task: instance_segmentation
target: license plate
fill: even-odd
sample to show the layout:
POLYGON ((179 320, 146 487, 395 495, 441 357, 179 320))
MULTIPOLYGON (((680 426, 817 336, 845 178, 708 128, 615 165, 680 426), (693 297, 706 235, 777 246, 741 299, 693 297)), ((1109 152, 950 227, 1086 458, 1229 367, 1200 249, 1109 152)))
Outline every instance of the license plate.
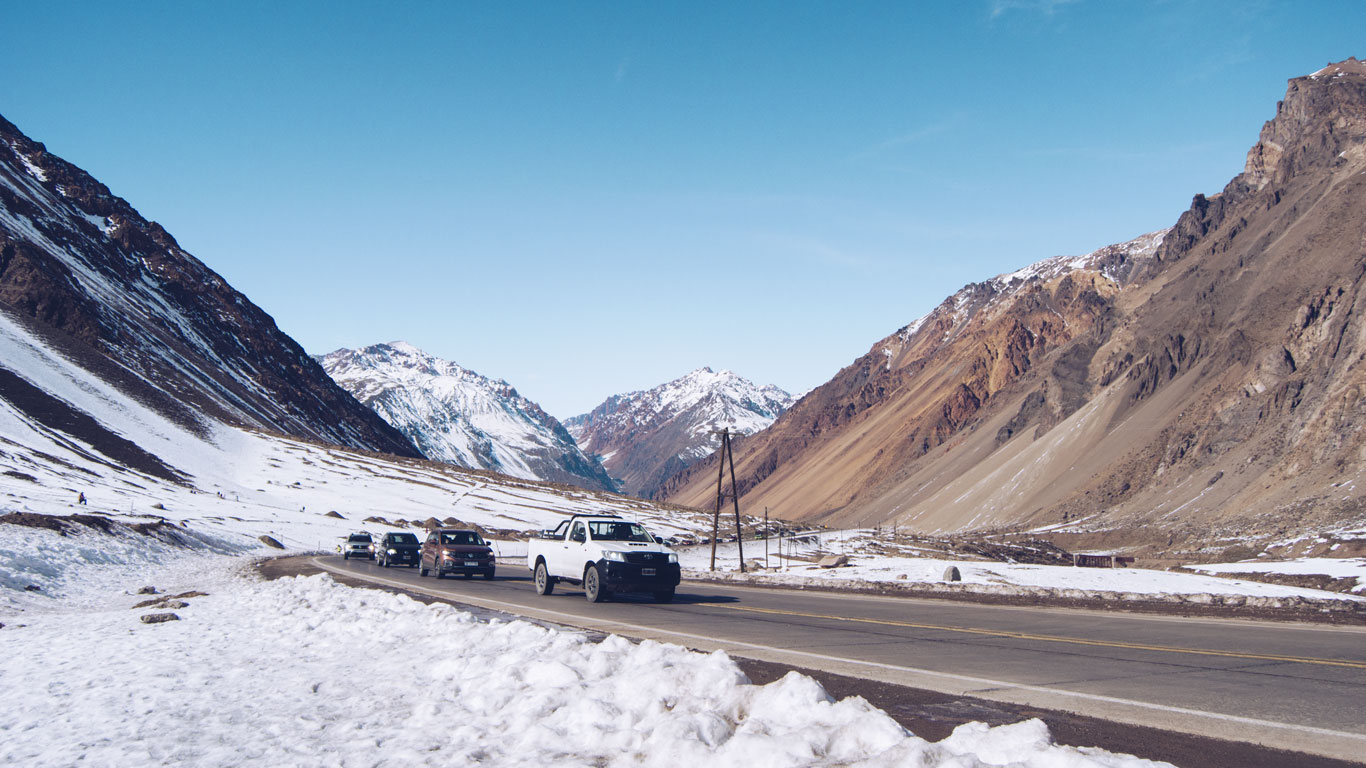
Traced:
POLYGON ((652 576, 656 575, 656 568, 642 568, 641 572, 643 576, 652 576))
POLYGON ((480 563, 477 561, 465 561, 465 565, 468 567, 477 567, 480 563))

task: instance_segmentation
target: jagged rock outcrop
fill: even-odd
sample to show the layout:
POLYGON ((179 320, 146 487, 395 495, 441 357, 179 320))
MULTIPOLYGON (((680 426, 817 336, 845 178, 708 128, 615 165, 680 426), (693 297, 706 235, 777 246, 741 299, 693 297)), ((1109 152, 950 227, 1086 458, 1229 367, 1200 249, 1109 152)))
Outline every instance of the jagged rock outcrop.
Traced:
POLYGON ((401 341, 369 346, 359 350, 339 350, 318 359, 334 380, 410 439, 429 458, 458 466, 491 470, 516 477, 565 483, 595 490, 613 490, 612 482, 601 465, 584 455, 564 427, 537 404, 523 397, 505 381, 493 380, 448 361, 441 360, 401 341))
POLYGON ((624 492, 652 499, 664 481, 715 451, 718 443, 711 431, 726 426, 735 434, 750 435, 770 425, 793 401, 792 396, 775 386, 759 386, 729 371, 716 371, 703 367, 653 389, 612 396, 589 413, 566 419, 566 426, 587 454, 599 457, 624 492))
POLYGON ((79 168, 55 156, 0 117, 0 310, 40 332, 99 377, 123 387, 180 423, 209 419, 353 447, 415 457, 419 454, 405 438, 335 385, 295 341, 279 330, 271 318, 185 250, 159 224, 145 220, 129 204, 79 168))
MULTIPOLYGON (((1366 517, 1356 480, 1366 467, 1366 174, 1366 64, 1351 59, 1294 81, 1249 154, 1245 170, 1215 196, 1197 195, 1171 230, 1068 262, 1046 261, 1011 290, 1013 275, 965 288, 926 317, 886 339, 736 451, 745 507, 767 506, 778 515, 846 523, 891 521, 928 531, 1047 525, 1084 545, 1133 545, 1168 551, 1331 529, 1366 517)), ((670 500, 701 505, 714 490, 714 469, 701 466, 669 482, 670 500)))

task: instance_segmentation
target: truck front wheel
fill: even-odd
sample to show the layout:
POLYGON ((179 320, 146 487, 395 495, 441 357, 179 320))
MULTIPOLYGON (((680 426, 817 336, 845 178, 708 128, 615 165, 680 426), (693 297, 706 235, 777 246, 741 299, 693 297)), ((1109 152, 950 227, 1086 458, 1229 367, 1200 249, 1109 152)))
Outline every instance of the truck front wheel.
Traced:
POLYGON ((555 583, 554 578, 549 575, 544 561, 538 561, 534 574, 535 589, 538 595, 548 595, 552 594, 555 583))
POLYGON ((596 565, 589 565, 586 569, 584 574, 583 583, 586 598, 589 602, 596 603, 604 601, 608 597, 608 592, 602 583, 601 573, 596 565))

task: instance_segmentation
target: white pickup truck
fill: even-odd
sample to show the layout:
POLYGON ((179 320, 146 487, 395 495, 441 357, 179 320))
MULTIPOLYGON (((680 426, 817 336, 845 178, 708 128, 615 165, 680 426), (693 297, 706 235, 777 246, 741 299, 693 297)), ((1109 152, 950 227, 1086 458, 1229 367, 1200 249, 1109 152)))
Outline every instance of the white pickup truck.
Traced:
POLYGON ((543 531, 540 537, 530 540, 527 564, 533 573, 537 594, 550 595, 558 581, 582 585, 589 602, 601 602, 616 592, 642 592, 652 594, 656 602, 670 602, 680 581, 680 568, 676 554, 637 523, 612 515, 575 515, 550 531, 543 531))

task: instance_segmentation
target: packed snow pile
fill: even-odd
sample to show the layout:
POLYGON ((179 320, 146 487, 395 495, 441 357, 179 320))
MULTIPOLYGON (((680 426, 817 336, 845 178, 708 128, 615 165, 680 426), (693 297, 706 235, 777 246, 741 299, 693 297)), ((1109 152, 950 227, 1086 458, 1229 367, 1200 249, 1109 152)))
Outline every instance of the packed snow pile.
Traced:
MULTIPOLYGON (((1302 607, 1312 602, 1329 610, 1358 611, 1366 602, 1362 597, 1317 589, 1195 573, 1137 568, 1086 568, 1058 565, 948 558, 943 551, 918 551, 915 545, 891 545, 885 536, 869 529, 830 531, 771 539, 768 543, 768 568, 756 569, 751 565, 764 563, 765 541, 752 539, 742 543, 749 573, 739 574, 739 543, 717 544, 717 571, 710 571, 710 545, 680 548, 680 559, 686 578, 805 587, 818 587, 865 591, 901 590, 916 593, 979 594, 1075 600, 1141 601, 1274 608, 1302 607), (823 569, 817 562, 825 554, 844 555, 847 565, 823 569), (959 580, 946 580, 945 575, 951 569, 956 569, 959 580)), ((1211 570, 1238 570, 1228 566, 1199 566, 1211 570)), ((1272 564, 1261 562, 1254 565, 1264 568, 1272 564)))
POLYGON ((6 616, 0 677, 23 698, 0 711, 0 763, 25 766, 183 764, 214 766, 305 764, 408 765, 518 765, 905 766, 1150 766, 1151 762, 1101 751, 1053 745, 1045 724, 1035 720, 993 728, 972 722, 937 744, 920 739, 858 697, 835 702, 815 681, 794 672, 769 685, 753 686, 725 653, 702 654, 648 641, 637 645, 615 636, 598 643, 581 633, 550 629, 522 621, 485 623, 446 604, 423 605, 404 596, 340 586, 323 575, 261 583, 227 575, 222 565, 163 592, 192 588, 210 593, 179 601, 175 620, 146 625, 139 618, 157 607, 130 610, 139 596, 125 595, 100 610, 25 615, 21 625, 6 616))

